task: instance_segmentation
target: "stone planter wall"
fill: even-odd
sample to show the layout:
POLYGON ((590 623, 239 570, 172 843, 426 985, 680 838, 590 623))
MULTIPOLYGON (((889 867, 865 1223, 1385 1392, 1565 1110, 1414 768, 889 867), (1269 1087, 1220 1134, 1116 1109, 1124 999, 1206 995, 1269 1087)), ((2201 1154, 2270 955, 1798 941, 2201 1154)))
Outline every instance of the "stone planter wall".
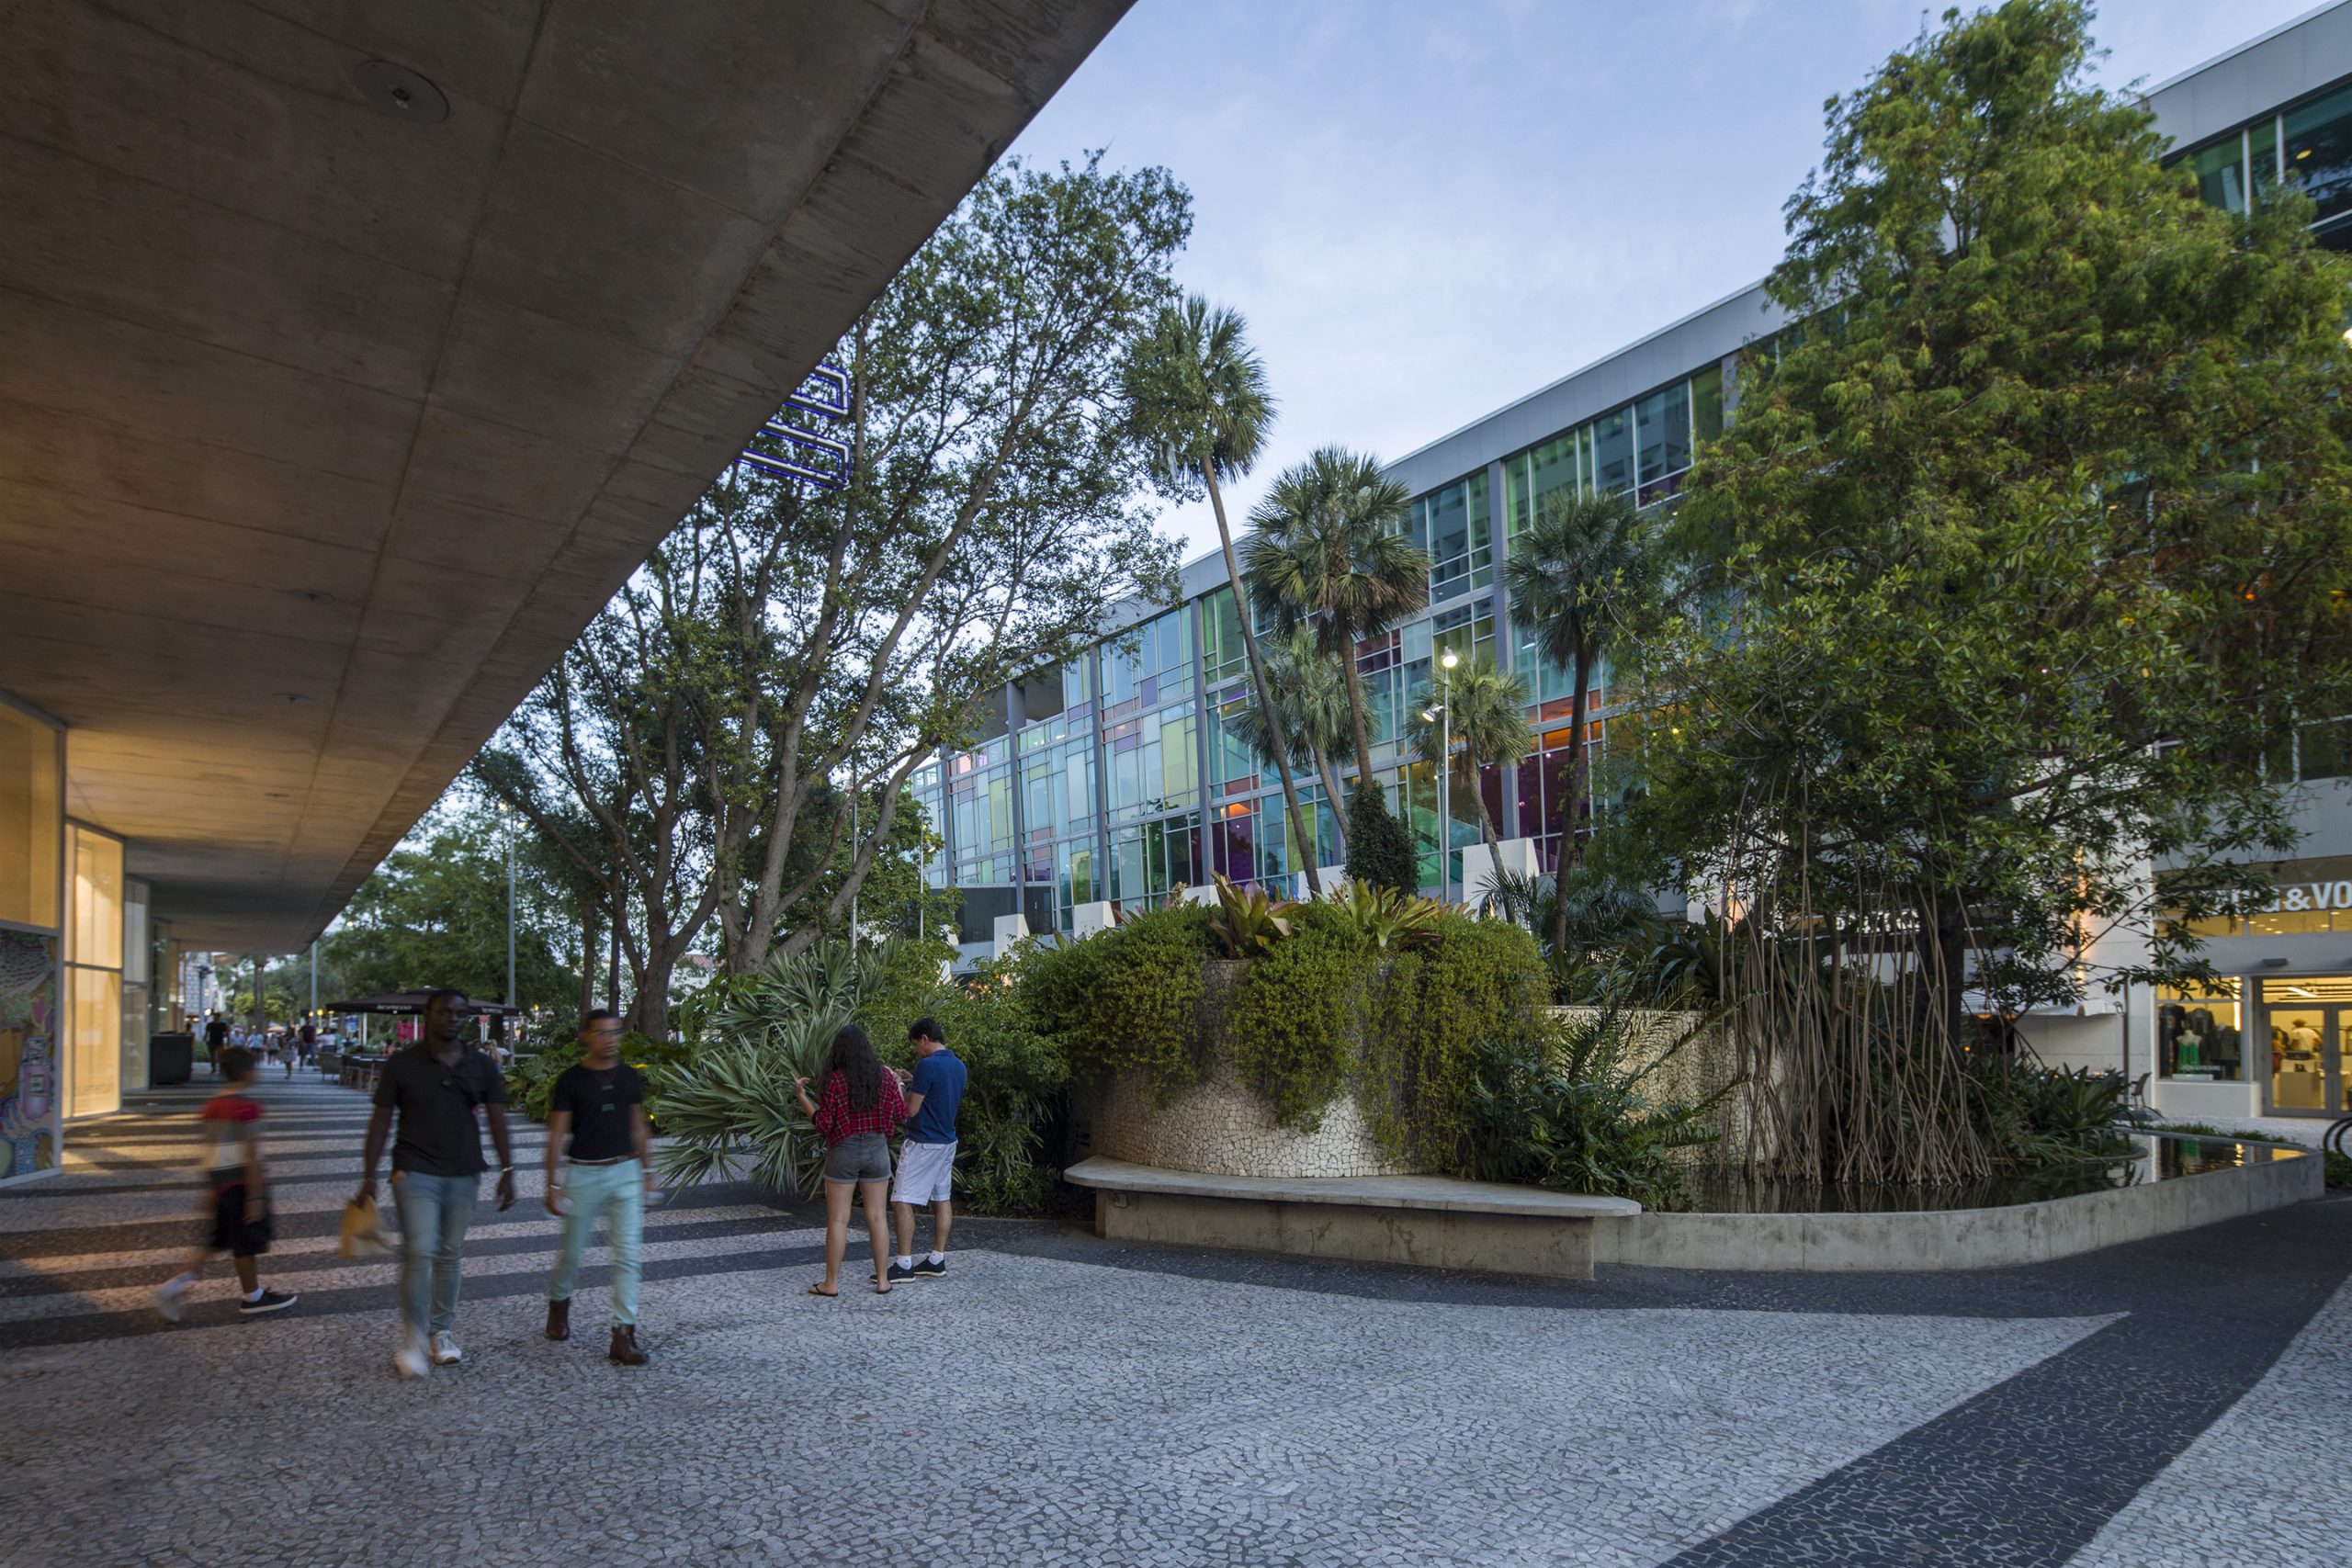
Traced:
POLYGON ((1352 1096, 1343 1095, 1329 1107, 1317 1132, 1306 1134, 1277 1124, 1261 1099, 1238 1077, 1229 1064, 1221 1062, 1200 1087, 1166 1108, 1154 1105, 1140 1075, 1127 1075, 1078 1100, 1088 1137, 1086 1152, 1136 1164, 1204 1174, 1274 1178, 1335 1178, 1423 1174, 1411 1167, 1388 1158, 1376 1144, 1367 1119, 1352 1096))

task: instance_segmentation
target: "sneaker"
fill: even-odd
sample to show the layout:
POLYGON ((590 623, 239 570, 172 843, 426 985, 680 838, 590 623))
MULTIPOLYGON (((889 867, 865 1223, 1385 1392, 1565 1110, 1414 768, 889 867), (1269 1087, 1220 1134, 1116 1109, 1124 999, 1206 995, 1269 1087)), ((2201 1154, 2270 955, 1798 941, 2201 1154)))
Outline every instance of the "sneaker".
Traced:
POLYGON ((257 1298, 241 1299, 238 1309, 241 1314, 256 1315, 270 1313, 291 1306, 300 1299, 296 1293, 283 1293, 265 1289, 257 1298))
POLYGON ((180 1298, 184 1292, 167 1284, 157 1289, 153 1293, 153 1299, 155 1311, 166 1324, 175 1324, 181 1321, 183 1309, 180 1298))
POLYGON ((946 1264, 944 1258, 935 1261, 926 1258, 917 1261, 908 1272, 908 1277, 913 1278, 933 1279, 944 1278, 946 1271, 946 1264))
POLYGON ((912 1268, 903 1268, 894 1261, 888 1265, 885 1280, 887 1283, 894 1285, 914 1277, 916 1269, 912 1268))
POLYGON ((436 1331, 431 1337, 430 1359, 434 1365, 452 1365, 462 1361, 462 1352, 450 1331, 436 1331))
POLYGON ((423 1348, 413 1341, 405 1341, 393 1356, 393 1365, 398 1375, 404 1379, 422 1379, 429 1373, 430 1364, 423 1348))

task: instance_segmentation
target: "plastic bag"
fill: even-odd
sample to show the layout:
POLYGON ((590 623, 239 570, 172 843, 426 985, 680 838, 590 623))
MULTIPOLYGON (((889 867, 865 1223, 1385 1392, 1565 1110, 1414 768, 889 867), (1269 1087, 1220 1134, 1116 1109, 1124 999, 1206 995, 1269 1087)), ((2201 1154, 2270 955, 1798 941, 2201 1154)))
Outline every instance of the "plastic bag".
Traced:
POLYGON ((343 1211, 337 1251, 340 1258, 346 1259, 367 1258, 386 1255, 393 1249, 393 1241, 384 1229, 375 1202, 371 1198, 359 1197, 347 1201, 343 1211))

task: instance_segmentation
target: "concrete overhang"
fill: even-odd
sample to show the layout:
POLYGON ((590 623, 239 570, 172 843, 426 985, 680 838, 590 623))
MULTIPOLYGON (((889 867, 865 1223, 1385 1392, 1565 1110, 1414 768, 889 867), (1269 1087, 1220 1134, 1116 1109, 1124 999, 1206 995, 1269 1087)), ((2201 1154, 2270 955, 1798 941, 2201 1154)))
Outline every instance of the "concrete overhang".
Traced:
POLYGON ((1127 0, 49 0, 0 13, 0 686, 67 723, 70 814, 129 840, 129 864, 182 937, 226 949, 287 953, 303 945, 435 799, 589 619, 1113 25, 1127 0), (429 119, 368 88, 373 61, 423 75, 447 103, 429 119))

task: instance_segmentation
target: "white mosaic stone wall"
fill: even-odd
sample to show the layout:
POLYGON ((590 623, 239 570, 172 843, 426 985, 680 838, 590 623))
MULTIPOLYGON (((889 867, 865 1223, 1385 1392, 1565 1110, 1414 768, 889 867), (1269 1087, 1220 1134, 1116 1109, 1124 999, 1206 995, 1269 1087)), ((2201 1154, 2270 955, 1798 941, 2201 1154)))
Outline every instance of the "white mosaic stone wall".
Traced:
POLYGON ((1342 1096, 1328 1109, 1317 1130, 1308 1134, 1277 1125, 1261 1099, 1238 1078, 1229 1064, 1222 1063, 1202 1086, 1164 1109, 1152 1103, 1140 1075, 1127 1075, 1085 1101, 1093 1155, 1170 1169, 1248 1177, 1351 1177, 1426 1174, 1414 1167, 1389 1159, 1378 1146, 1364 1113, 1351 1096, 1342 1096))

